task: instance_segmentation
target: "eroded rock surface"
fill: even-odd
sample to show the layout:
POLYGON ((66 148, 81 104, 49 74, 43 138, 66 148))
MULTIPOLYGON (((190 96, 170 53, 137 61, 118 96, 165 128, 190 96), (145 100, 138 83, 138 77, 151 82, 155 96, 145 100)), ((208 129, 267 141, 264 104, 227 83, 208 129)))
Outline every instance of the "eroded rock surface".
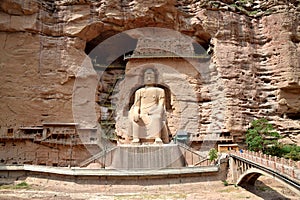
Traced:
MULTIPOLYGON (((300 90, 299 43, 300 39, 299 16, 299 1, 233 1, 229 0, 209 1, 169 0, 144 2, 140 0, 128 1, 105 0, 99 1, 83 0, 41 1, 1 0, 0 5, 0 70, 0 111, 1 135, 6 135, 9 128, 16 130, 22 126, 39 126, 46 122, 74 122, 74 104, 83 107, 79 112, 96 112, 92 119, 82 116, 84 126, 95 127, 101 111, 95 97, 97 88, 92 88, 86 101, 72 101, 72 94, 82 88, 74 87, 75 80, 90 81, 82 87, 94 87, 97 83, 99 74, 93 73, 92 68, 82 69, 82 62, 88 62, 91 67, 92 61, 85 56, 96 46, 111 36, 126 30, 143 27, 160 27, 172 29, 192 37, 211 53, 211 63, 207 72, 211 78, 209 82, 201 83, 198 88, 200 117, 199 134, 209 134, 211 130, 227 133, 234 137, 234 142, 241 142, 250 121, 256 118, 264 117, 271 121, 284 137, 287 142, 300 143, 300 90), (86 69, 89 73, 79 73, 86 69)), ((109 44, 101 59, 106 64, 115 50, 109 44)))

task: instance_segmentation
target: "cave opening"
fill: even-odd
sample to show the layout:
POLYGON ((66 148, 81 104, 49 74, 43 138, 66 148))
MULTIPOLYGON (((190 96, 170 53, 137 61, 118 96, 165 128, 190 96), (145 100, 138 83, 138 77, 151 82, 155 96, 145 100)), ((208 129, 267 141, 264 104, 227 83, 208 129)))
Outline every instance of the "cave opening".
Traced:
POLYGON ((296 112, 298 113, 286 113, 287 118, 294 120, 300 120, 300 112, 296 112))
MULTIPOLYGON (((109 30, 100 34, 96 37, 86 43, 85 53, 90 57, 93 67, 99 76, 99 80, 96 98, 96 101, 100 108, 100 113, 98 121, 103 131, 106 138, 112 140, 117 139, 115 133, 115 124, 116 110, 115 99, 118 95, 118 88, 117 86, 124 77, 128 59, 123 59, 132 55, 136 48, 138 39, 133 36, 126 34, 126 32, 122 33, 113 30, 109 30)), ((192 44, 194 52, 194 55, 206 55, 209 48, 211 48, 209 33, 205 38, 198 39, 196 38, 192 44)), ((171 94, 169 89, 163 86, 159 86, 165 90, 167 95, 170 96, 171 94)), ((171 110, 171 102, 166 102, 166 109, 171 110)))
POLYGON ((126 65, 128 61, 124 59, 125 56, 131 54, 134 50, 136 48, 137 40, 124 33, 119 33, 115 31, 107 31, 102 33, 95 38, 90 41, 86 44, 85 52, 90 58, 92 62, 93 67, 97 73, 99 77, 98 87, 97 90, 96 101, 100 108, 100 116, 98 120, 101 127, 104 132, 103 136, 111 140, 116 139, 114 131, 115 131, 115 98, 118 93, 118 83, 124 78, 126 65))

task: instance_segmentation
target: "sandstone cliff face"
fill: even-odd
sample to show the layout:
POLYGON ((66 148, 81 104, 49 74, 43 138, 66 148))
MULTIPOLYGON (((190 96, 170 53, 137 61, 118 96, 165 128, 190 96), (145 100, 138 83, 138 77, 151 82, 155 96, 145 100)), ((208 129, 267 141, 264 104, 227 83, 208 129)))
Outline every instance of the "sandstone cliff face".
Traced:
MULTIPOLYGON (((40 125, 44 122, 74 122, 72 104, 83 105, 82 113, 91 107, 100 115, 100 109, 96 103, 95 95, 90 94, 86 101, 72 101, 72 96, 76 90, 75 77, 81 81, 90 80, 91 84, 86 83, 85 88, 97 84, 97 75, 91 72, 86 75, 79 73, 86 55, 97 45, 113 35, 126 30, 142 27, 157 27, 170 28, 192 37, 203 46, 212 49, 210 71, 211 80, 201 86, 199 99, 200 121, 199 127, 200 133, 209 133, 209 126, 215 123, 214 129, 233 135, 236 142, 241 142, 251 119, 263 117, 269 119, 288 141, 300 142, 300 90, 299 43, 300 39, 299 16, 299 1, 293 1, 239 1, 224 0, 216 1, 179 1, 171 0, 143 1, 139 0, 129 1, 104 0, 100 1, 79 0, 39 1, 3 0, 0 4, 0 39, 1 43, 0 60, 1 76, 0 97, 0 117, 1 133, 6 133, 8 128, 16 129, 21 126, 33 126, 40 125), (212 108, 218 103, 218 111, 212 108)), ((114 52, 113 47, 107 46, 107 52, 114 52)), ((110 58, 102 58, 106 63, 110 58)))

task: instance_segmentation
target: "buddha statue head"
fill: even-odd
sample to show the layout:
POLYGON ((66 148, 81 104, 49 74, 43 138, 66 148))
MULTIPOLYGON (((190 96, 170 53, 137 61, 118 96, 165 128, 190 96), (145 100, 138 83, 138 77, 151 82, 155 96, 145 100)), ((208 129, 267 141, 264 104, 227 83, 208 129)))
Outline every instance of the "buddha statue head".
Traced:
POLYGON ((145 70, 144 75, 144 84, 147 85, 154 85, 156 83, 156 79, 155 72, 152 68, 149 68, 145 70))

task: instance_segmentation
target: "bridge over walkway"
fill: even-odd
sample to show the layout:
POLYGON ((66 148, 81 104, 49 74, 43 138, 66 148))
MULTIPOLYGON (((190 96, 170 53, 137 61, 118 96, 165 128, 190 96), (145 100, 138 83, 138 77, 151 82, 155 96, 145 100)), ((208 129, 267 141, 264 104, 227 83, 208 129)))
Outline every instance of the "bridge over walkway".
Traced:
POLYGON ((260 152, 253 152, 245 150, 243 153, 239 152, 230 152, 230 161, 229 163, 230 167, 230 171, 233 181, 242 186, 247 185, 254 185, 255 181, 262 175, 268 176, 280 182, 289 188, 293 191, 300 196, 300 161, 296 162, 289 159, 280 158, 273 156, 267 155, 260 152))

